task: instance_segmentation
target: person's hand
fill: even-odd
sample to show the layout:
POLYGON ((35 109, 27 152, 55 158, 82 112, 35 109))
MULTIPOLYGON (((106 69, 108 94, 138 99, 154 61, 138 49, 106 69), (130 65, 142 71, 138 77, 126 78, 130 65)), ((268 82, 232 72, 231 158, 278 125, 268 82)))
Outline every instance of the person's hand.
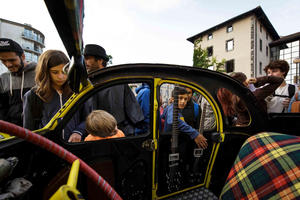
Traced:
POLYGON ((69 142, 80 142, 81 140, 81 135, 77 133, 73 133, 70 137, 68 141, 69 142))
POLYGON ((206 149, 208 145, 207 143, 207 139, 201 134, 199 134, 194 140, 198 147, 204 149, 206 149))
POLYGON ((282 103, 284 107, 284 108, 288 108, 289 107, 290 99, 291 98, 285 98, 282 102, 282 103))
POLYGON ((257 81, 257 79, 255 78, 250 78, 246 80, 246 81, 248 85, 251 84, 255 84, 257 81))

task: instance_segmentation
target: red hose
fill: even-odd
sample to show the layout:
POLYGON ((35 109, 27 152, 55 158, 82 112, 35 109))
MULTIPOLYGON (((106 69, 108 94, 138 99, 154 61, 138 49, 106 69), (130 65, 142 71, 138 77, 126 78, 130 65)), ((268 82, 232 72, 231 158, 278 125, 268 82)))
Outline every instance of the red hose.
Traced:
POLYGON ((55 143, 44 137, 30 131, 30 130, 23 128, 11 123, 0 120, 0 132, 6 133, 12 135, 13 135, 26 140, 51 152, 72 164, 75 160, 79 159, 80 163, 80 170, 98 186, 103 190, 108 197, 109 199, 116 200, 120 200, 122 199, 117 193, 97 172, 76 156, 67 150, 55 143))

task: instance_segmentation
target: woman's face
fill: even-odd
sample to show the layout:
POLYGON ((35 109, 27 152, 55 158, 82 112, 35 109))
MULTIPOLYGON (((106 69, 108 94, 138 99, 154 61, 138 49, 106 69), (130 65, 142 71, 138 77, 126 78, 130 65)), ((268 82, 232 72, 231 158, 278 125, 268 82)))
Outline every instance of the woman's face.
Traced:
POLYGON ((60 65, 55 66, 49 69, 50 71, 50 75, 52 87, 56 89, 61 89, 62 86, 62 84, 63 86, 67 79, 67 76, 63 71, 64 64, 60 64, 60 65))

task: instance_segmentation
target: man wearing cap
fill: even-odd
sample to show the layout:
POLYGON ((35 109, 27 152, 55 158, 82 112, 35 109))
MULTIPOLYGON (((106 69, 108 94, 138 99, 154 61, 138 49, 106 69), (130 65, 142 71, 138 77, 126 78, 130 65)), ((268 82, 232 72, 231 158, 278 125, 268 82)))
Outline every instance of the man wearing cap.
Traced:
POLYGON ((10 39, 4 38, 0 38, 0 59, 2 63, 6 66, 9 71, 4 73, 0 75, 0 120, 3 120, 22 126, 22 111, 23 95, 34 86, 35 82, 34 80, 35 76, 35 71, 36 63, 29 63, 25 62, 25 57, 24 52, 20 45, 16 42, 10 39))
MULTIPOLYGON (((144 119, 143 113, 133 93, 127 84, 123 84, 117 85, 102 90, 93 96, 93 109, 99 109, 107 111, 115 117, 117 121, 117 125, 118 129, 122 130, 126 136, 134 135, 136 127, 140 126, 144 119)), ((85 64, 87 69, 88 73, 105 68, 107 63, 109 59, 104 48, 98 45, 94 44, 89 44, 85 46, 84 53, 85 64)))

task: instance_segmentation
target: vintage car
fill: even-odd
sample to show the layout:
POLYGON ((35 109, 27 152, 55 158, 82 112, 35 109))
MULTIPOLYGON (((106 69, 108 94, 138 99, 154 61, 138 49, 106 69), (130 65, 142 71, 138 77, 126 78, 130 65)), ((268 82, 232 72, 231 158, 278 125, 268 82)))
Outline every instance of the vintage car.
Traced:
MULTIPOLYGON (((63 13, 67 13, 63 1, 55 1, 45 0, 47 6, 70 56, 73 56, 74 64, 69 67, 69 81, 72 88, 75 92, 62 108, 45 127, 34 132, 53 141, 82 159, 112 185, 119 195, 124 199, 192 199, 188 197, 194 191, 196 197, 194 199, 200 199, 199 189, 206 188, 216 197, 220 195, 232 166, 240 149, 247 138, 264 131, 269 131, 298 136, 300 128, 300 114, 292 113, 266 114, 259 107, 255 98, 250 90, 226 74, 206 69, 175 65, 142 63, 118 65, 105 68, 85 76, 80 48, 77 52, 78 42, 73 36, 71 23, 65 20, 63 13), (138 86, 143 83, 148 84, 150 89, 150 97, 149 101, 150 119, 149 129, 142 134, 120 138, 87 142, 69 143, 63 140, 61 136, 64 126, 76 111, 87 101, 100 91, 116 85, 127 84, 133 87, 138 86), (184 134, 178 134, 178 161, 175 173, 173 168, 170 164, 170 158, 173 133, 165 132, 160 129, 160 97, 166 88, 173 88, 175 84, 190 88, 201 97, 202 101, 206 101, 210 112, 207 116, 213 119, 213 124, 202 132, 208 141, 208 149, 199 149, 193 140, 184 134), (222 106, 217 97, 217 93, 222 88, 226 88, 239 97, 245 103, 249 116, 249 123, 244 126, 234 126, 224 114, 222 106), (65 23, 69 25, 70 29, 62 28, 65 23)), ((38 146, 32 144, 23 139, 11 136, 9 132, 2 132, 0 140, 0 158, 16 157, 20 160, 7 180, 19 177, 23 177, 32 182, 32 186, 20 199, 49 199, 62 185, 66 184, 69 174, 70 164, 59 157, 38 146)), ((79 173, 77 187, 83 197, 87 199, 107 199, 106 195, 86 175, 79 173)), ((75 7, 84 1, 76 1, 74 8, 69 12, 81 15, 81 9, 75 7)), ((80 199, 79 196, 68 195, 69 199, 80 199)), ((298 169, 297 176, 299 181, 299 167, 298 169)), ((299 166, 299 160, 295 166, 299 166)))

